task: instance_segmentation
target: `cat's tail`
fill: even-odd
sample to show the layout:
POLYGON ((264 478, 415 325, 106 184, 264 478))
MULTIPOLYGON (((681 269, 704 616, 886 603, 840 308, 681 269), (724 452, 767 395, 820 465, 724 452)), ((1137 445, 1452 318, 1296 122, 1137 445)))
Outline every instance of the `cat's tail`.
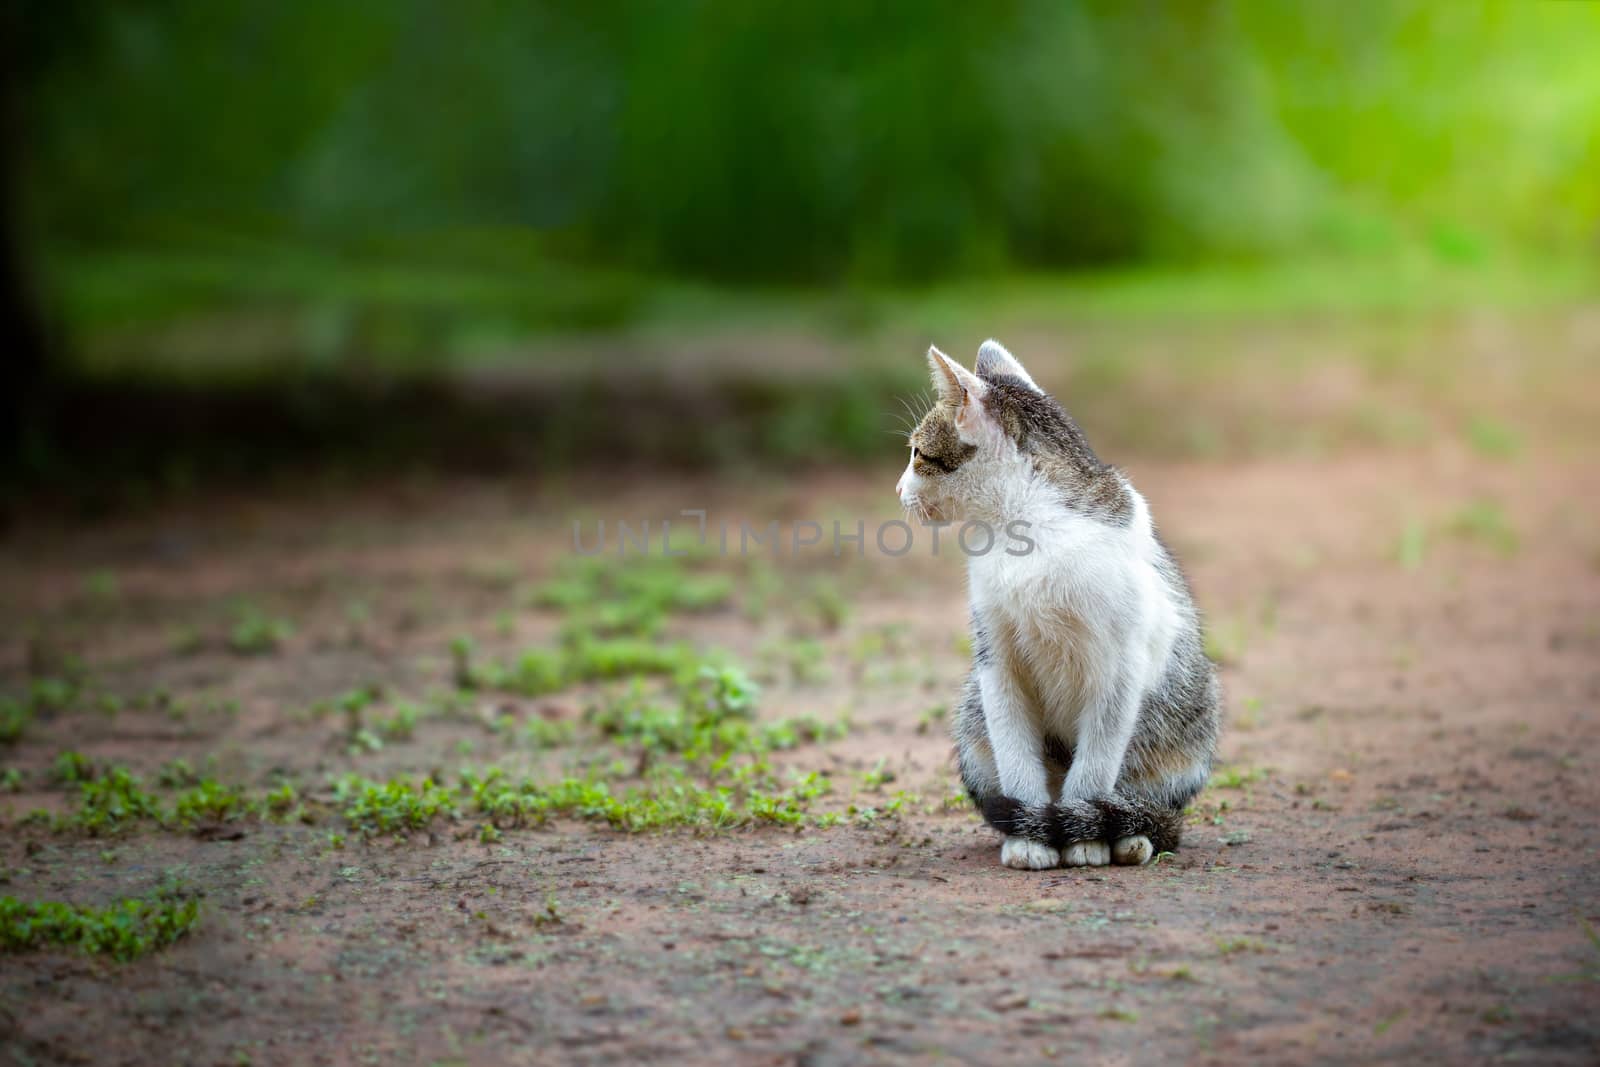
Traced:
POLYGON ((1114 792, 1062 804, 1027 806, 1012 798, 1001 796, 984 797, 978 802, 985 821, 1004 834, 1032 840, 1060 849, 1079 841, 1105 841, 1111 843, 1125 837, 1142 835, 1148 838, 1155 854, 1175 851, 1180 841, 1183 819, 1181 810, 1155 800, 1128 792, 1114 792))

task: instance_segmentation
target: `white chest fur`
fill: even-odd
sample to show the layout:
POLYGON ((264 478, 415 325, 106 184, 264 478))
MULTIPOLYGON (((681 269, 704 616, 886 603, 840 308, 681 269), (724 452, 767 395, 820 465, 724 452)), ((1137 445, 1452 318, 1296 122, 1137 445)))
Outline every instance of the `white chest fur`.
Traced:
POLYGON ((1127 526, 1107 524, 1057 506, 1028 509, 1029 534, 1036 548, 1018 557, 997 551, 969 561, 969 594, 973 609, 984 628, 998 668, 1012 673, 1035 721, 1069 742, 1076 737, 1079 718, 1085 708, 1112 701, 1124 703, 1156 686, 1181 622, 1169 590, 1156 565, 1156 548, 1145 501, 1136 494, 1132 520, 1127 526))

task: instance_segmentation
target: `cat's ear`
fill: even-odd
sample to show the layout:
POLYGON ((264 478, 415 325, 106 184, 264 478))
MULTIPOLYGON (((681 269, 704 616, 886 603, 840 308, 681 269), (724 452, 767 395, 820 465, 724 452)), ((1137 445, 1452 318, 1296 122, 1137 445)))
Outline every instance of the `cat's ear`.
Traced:
POLYGON ((928 357, 936 389, 942 402, 955 409, 955 425, 961 437, 969 443, 977 443, 997 430, 998 423, 984 405, 989 386, 983 380, 957 363, 935 347, 930 347, 928 357))
POLYGON ((975 364, 977 375, 982 378, 991 380, 998 376, 1007 376, 1020 380, 1023 384, 1037 392, 1042 392, 1022 365, 1013 355, 996 340, 988 339, 980 347, 975 364))
POLYGON ((934 386, 941 402, 959 410, 970 400, 980 400, 988 388, 982 380, 935 347, 929 346, 928 357, 934 386))

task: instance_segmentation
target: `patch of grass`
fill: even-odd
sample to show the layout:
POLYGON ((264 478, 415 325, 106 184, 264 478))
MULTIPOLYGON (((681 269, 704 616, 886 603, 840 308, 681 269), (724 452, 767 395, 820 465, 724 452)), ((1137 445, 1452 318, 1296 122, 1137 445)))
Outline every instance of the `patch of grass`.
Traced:
POLYGON ((404 776, 380 783, 364 779, 356 775, 348 775, 336 782, 334 799, 344 817, 351 825, 368 833, 389 833, 426 828, 438 815, 451 816, 457 811, 453 794, 426 778, 415 786, 404 776))
POLYGON ((827 784, 818 774, 799 775, 786 787, 776 787, 763 767, 748 766, 726 776, 722 783, 701 785, 680 768, 660 768, 648 782, 616 793, 605 780, 566 777, 546 785, 529 780, 513 785, 495 768, 482 775, 464 774, 462 788, 473 810, 488 817, 496 827, 537 825, 556 815, 603 822, 630 832, 675 828, 718 830, 761 823, 795 826, 805 823, 811 801, 827 792, 827 784))
POLYGON ((1261 726, 1262 718, 1263 699, 1253 696, 1244 698, 1240 701, 1240 710, 1234 718, 1234 726, 1241 730, 1252 730, 1261 726))
POLYGON ((1399 1009, 1379 1021, 1374 1027, 1374 1035, 1381 1036, 1385 1033, 1397 1022, 1407 1014, 1406 1009, 1399 1009))
POLYGON ((1244 620, 1238 618, 1226 619, 1211 619, 1205 628, 1203 640, 1205 654, 1219 665, 1236 665, 1244 653, 1248 639, 1247 629, 1244 620))
POLYGON ((559 652, 534 648, 524 653, 510 666, 499 668, 490 667, 485 672, 474 675, 474 685, 513 692, 527 696, 536 696, 557 691, 567 686, 568 680, 565 660, 559 652))
POLYGON ((634 639, 617 639, 605 641, 583 641, 570 650, 567 665, 567 675, 570 680, 585 681, 612 679, 638 675, 673 675, 692 670, 699 664, 699 658, 689 645, 662 646, 634 639))
POLYGON ((1270 952, 1272 948, 1263 941, 1247 937, 1217 939, 1216 942, 1219 953, 1224 956, 1234 955, 1244 953, 1253 953, 1257 954, 1270 952))
POLYGON ((116 602, 120 596, 120 584, 115 574, 108 570, 98 570, 83 577, 82 586, 85 597, 102 605, 108 605, 116 602))
POLYGON ((759 726, 759 744, 755 747, 758 751, 791 749, 801 744, 818 744, 841 739, 849 734, 850 722, 844 715, 830 723, 813 714, 787 718, 759 726))
POLYGON ((0 697, 0 745, 15 743, 20 738, 40 713, 50 714, 66 710, 80 697, 82 680, 75 675, 71 677, 47 676, 33 679, 23 696, 0 697))
POLYGON ((93 836, 120 831, 129 825, 145 820, 162 821, 163 809, 159 798, 144 789, 140 780, 123 767, 113 767, 96 779, 82 783, 79 808, 67 821, 67 825, 83 830, 93 836))
POLYGON ((896 779, 896 773, 886 767, 886 759, 880 758, 872 769, 862 773, 861 778, 862 787, 870 791, 880 791, 884 785, 896 779))
POLYGON ((1447 525, 1448 532, 1458 537, 1476 542, 1492 549, 1503 556, 1509 557, 1517 552, 1519 545, 1518 535, 1501 506, 1493 499, 1484 498, 1474 501, 1456 512, 1447 525))
POLYGON ((0 793, 17 793, 22 791, 23 785, 23 776, 19 769, 12 767, 0 772, 0 793))
POLYGON ((63 784, 78 784, 92 780, 95 776, 95 768, 92 762, 81 753, 74 750, 61 752, 52 764, 51 773, 52 779, 63 784))
POLYGON ((766 668, 764 676, 775 679, 784 672, 795 684, 819 684, 827 681, 831 675, 827 665, 827 649, 821 642, 811 638, 795 638, 771 642, 764 646, 761 653, 766 668))
POLYGON ((1595 955, 1591 957, 1587 965, 1577 972, 1554 976, 1549 981, 1565 983, 1569 982, 1600 983, 1600 932, 1586 919, 1580 916, 1578 921, 1586 939, 1595 951, 1595 955))
POLYGON ((33 720, 33 710, 26 702, 12 698, 0 699, 0 744, 9 745, 19 740, 33 720))
POLYGON ((184 788, 198 783, 199 777, 186 759, 175 758, 162 766, 157 773, 157 784, 169 788, 184 788))
POLYGON ((1214 770, 1208 784, 1213 788, 1230 789, 1242 789, 1251 784, 1266 780, 1270 773, 1264 768, 1242 768, 1229 766, 1214 770))
POLYGON ((1522 437, 1515 429, 1490 418, 1481 416, 1471 419, 1465 428, 1465 437, 1471 447, 1482 457, 1494 459, 1507 459, 1516 457, 1522 450, 1522 437))
POLYGON ((229 649, 241 655, 263 655, 275 652, 281 644, 293 635, 294 626, 287 620, 266 615, 256 604, 244 603, 236 607, 234 623, 229 633, 229 649))
POLYGON ((940 703, 924 710, 920 715, 915 729, 918 734, 927 734, 934 724, 942 722, 948 717, 948 707, 940 703))
POLYGON ((231 821, 249 813, 250 805, 242 790, 236 787, 227 786, 208 778, 178 795, 174 803, 173 817, 179 824, 187 826, 203 821, 231 821))
POLYGON ((665 701, 652 700, 639 682, 602 704, 589 710, 587 718, 606 737, 649 754, 681 753, 691 760, 713 753, 748 748, 755 734, 751 722, 758 688, 735 667, 714 668, 705 665, 692 680, 683 684, 665 701))
POLYGON ((536 715, 529 718, 523 727, 523 735, 535 749, 545 749, 558 747, 571 743, 575 733, 574 724, 569 720, 547 719, 536 715))
MULTIPOLYGON (((605 606, 620 609, 612 618, 619 620, 633 619, 657 624, 667 614, 706 612, 728 604, 735 592, 733 579, 728 575, 695 570, 692 550, 689 557, 667 556, 611 558, 572 558, 565 562, 557 576, 535 589, 529 599, 533 605, 571 611, 605 606)), ((695 549, 695 544, 674 539, 674 551, 695 549)))
POLYGON ((414 737, 417 725, 422 715, 421 709, 414 704, 406 702, 396 704, 391 714, 376 721, 374 725, 379 734, 391 740, 408 741, 414 737))
POLYGON ((813 579, 809 585, 801 605, 814 613, 821 626, 829 632, 839 630, 848 619, 850 612, 850 605, 836 581, 830 576, 824 575, 813 579))
POLYGON ((685 644, 663 645, 637 638, 581 639, 561 649, 530 649, 508 664, 478 664, 470 660, 457 664, 458 681, 464 669, 469 688, 493 689, 525 696, 538 696, 560 691, 579 682, 617 679, 631 676, 672 675, 693 671, 701 662, 693 649, 685 644))
POLYGON ((177 656, 189 656, 200 652, 206 645, 205 633, 201 628, 192 624, 181 624, 173 628, 169 633, 168 642, 171 652, 177 656))
POLYGON ((277 787, 267 792, 261 799, 259 809, 270 818, 286 821, 292 819, 300 810, 298 792, 291 782, 281 782, 277 787))
POLYGON ((1421 568, 1425 558, 1427 546, 1427 526, 1418 519, 1411 519, 1404 525, 1395 549, 1395 556, 1401 567, 1408 571, 1415 571, 1421 568))
POLYGON ((10 952, 66 948, 97 955, 105 955, 124 963, 174 943, 194 928, 199 920, 199 901, 125 899, 104 908, 79 906, 57 901, 25 902, 9 896, 0 899, 0 948, 10 952))
POLYGON ((476 644, 469 635, 459 635, 452 639, 449 648, 452 664, 452 680, 458 690, 476 689, 477 679, 474 663, 477 651, 476 644))

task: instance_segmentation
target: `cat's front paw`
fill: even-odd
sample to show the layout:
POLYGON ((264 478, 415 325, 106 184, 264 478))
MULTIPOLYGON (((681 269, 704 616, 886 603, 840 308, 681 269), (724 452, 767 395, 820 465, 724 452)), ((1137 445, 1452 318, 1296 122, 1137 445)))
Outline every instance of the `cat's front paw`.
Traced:
POLYGON ((1047 845, 1019 837, 1007 837, 1002 846, 1001 855, 1001 864, 1010 868, 1036 870, 1058 867, 1061 862, 1061 855, 1058 850, 1047 845))
POLYGON ((1063 864, 1068 867, 1083 866, 1100 866, 1109 865, 1111 858, 1111 850, 1108 842, 1097 840, 1087 840, 1069 844, 1063 854, 1063 864))

